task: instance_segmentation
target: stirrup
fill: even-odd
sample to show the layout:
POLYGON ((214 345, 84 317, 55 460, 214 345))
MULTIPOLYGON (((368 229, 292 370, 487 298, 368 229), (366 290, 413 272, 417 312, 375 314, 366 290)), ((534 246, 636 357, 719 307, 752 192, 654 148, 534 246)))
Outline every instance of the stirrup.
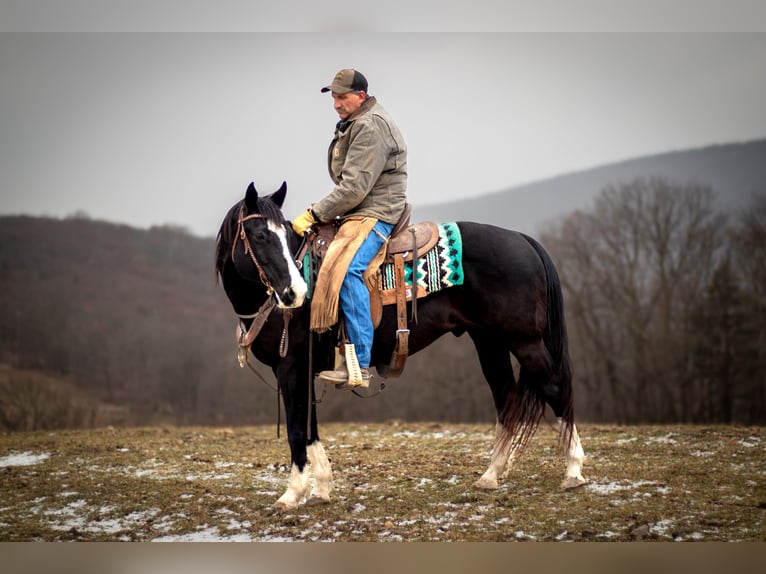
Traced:
POLYGON ((361 387, 365 388, 369 387, 369 381, 370 379, 369 372, 365 373, 368 376, 364 377, 355 352, 355 347, 353 343, 348 343, 344 345, 346 362, 346 367, 348 371, 348 376, 347 387, 352 388, 361 387))
POLYGON ((353 343, 347 343, 343 346, 346 359, 345 367, 348 372, 348 381, 335 386, 336 389, 354 389, 358 387, 365 389, 370 386, 370 380, 372 377, 369 369, 362 369, 359 365, 359 360, 356 355, 356 350, 353 343))

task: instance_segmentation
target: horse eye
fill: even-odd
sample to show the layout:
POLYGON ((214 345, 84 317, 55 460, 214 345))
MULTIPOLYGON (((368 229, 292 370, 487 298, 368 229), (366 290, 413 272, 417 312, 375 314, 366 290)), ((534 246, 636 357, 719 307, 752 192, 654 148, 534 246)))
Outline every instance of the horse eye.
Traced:
POLYGON ((265 242, 266 240, 266 235, 263 231, 259 231, 255 233, 255 237, 254 237, 257 242, 265 242))

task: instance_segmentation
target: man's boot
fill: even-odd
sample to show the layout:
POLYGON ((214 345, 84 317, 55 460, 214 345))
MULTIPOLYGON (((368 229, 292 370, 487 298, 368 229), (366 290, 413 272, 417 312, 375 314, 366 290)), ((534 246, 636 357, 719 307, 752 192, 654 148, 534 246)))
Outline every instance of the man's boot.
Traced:
POLYGON ((360 368, 353 344, 344 344, 344 353, 345 357, 335 370, 329 371, 323 371, 318 374, 319 380, 327 384, 333 384, 340 389, 351 389, 359 387, 365 388, 369 387, 369 383, 371 376, 368 368, 360 368))

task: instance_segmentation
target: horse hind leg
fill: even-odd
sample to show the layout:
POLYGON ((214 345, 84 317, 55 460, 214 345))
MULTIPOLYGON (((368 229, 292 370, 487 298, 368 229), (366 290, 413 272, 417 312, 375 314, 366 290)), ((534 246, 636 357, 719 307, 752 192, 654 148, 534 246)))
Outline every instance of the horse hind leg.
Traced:
MULTIPOLYGON (((548 379, 548 383, 542 387, 546 402, 551 408, 556 418, 556 423, 552 422, 551 426, 561 439, 565 452, 567 466, 564 479, 561 484, 561 488, 565 490, 573 489, 587 484, 588 480, 582 475, 582 471, 585 455, 576 426, 572 420, 571 427, 567 428, 567 424, 564 419, 564 414, 568 407, 563 395, 563 388, 572 381, 557 380, 552 374, 548 379)), ((567 373, 565 376, 571 377, 571 373, 567 373)))
POLYGON ((498 479, 507 475, 511 467, 514 460, 518 454, 518 450, 510 441, 502 440, 505 434, 505 430, 499 422, 496 425, 496 435, 489 465, 487 469, 481 477, 474 483, 473 487, 482 490, 496 490, 499 486, 498 479))
MULTIPOLYGON (((589 482, 587 478, 583 477, 582 471, 585 455, 577 430, 576 425, 572 424, 571 435, 568 442, 565 445, 567 466, 564 478, 560 486, 564 490, 571 490, 583 486, 589 482)), ((558 416, 555 423, 550 424, 558 434, 563 437, 564 421, 558 416)))
MULTIPOLYGON (((508 347, 502 341, 502 337, 481 331, 469 331, 470 335, 476 348, 483 373, 490 387, 498 414, 505 403, 508 394, 515 384, 515 380, 508 347)), ((510 462, 514 456, 514 451, 509 441, 500 440, 504 435, 504 430, 498 419, 496 426, 496 436, 489 466, 483 474, 474 484, 474 488, 485 490, 493 490, 498 488, 498 479, 506 473, 510 462)))

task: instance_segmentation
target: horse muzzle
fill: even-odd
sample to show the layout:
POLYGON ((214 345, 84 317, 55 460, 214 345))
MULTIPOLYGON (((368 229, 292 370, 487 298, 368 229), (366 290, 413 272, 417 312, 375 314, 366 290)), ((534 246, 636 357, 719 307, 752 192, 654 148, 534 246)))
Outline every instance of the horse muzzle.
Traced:
POLYGON ((277 305, 281 308, 290 309, 299 307, 304 303, 307 292, 307 286, 305 282, 301 281, 290 285, 282 290, 275 290, 275 295, 277 299, 277 305))

